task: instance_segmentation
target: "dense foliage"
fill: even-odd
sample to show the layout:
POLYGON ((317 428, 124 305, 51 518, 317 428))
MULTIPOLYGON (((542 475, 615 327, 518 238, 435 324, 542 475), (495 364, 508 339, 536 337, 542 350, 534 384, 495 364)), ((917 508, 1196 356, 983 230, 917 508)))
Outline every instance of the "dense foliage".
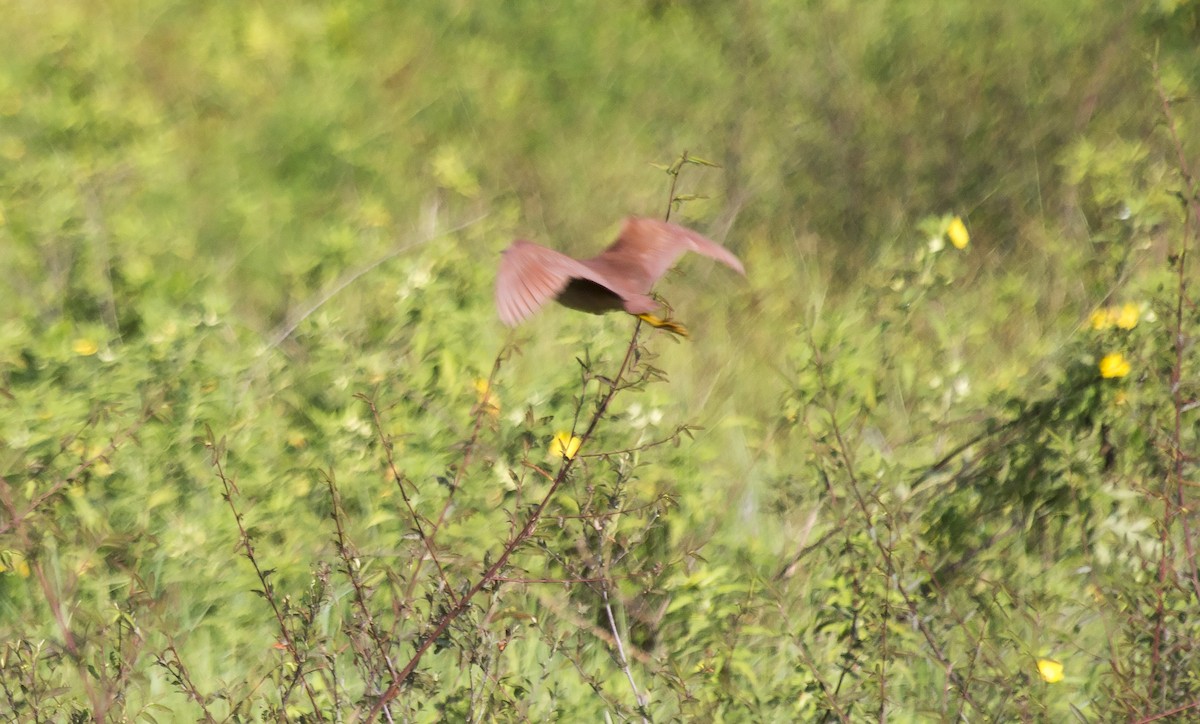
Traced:
POLYGON ((1200 716, 1200 573, 1196 563, 1197 311, 1191 291, 1200 218, 1200 118, 1189 98, 1199 72, 1200 2, 1015 2, 622 0, 610 3, 115 2, 6 2, 0 29, 0 374, 0 713, 5 721, 863 720, 1108 721, 1200 716), (668 213, 722 241, 747 263, 746 281, 703 259, 687 259, 659 288, 694 334, 683 342, 617 314, 599 318, 550 308, 512 334, 496 321, 490 297, 497 252, 518 235, 582 253, 607 243, 623 215, 668 213))

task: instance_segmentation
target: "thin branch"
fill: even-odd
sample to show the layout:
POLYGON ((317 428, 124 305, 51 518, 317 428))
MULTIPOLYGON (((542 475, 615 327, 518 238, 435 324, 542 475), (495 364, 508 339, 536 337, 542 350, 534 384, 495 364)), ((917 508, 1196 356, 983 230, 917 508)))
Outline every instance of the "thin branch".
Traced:
POLYGON ((169 639, 168 644, 163 653, 155 655, 155 663, 167 672, 167 676, 177 688, 196 704, 200 707, 203 721, 209 724, 215 724, 216 720, 208 708, 206 698, 200 693, 180 655, 173 640, 169 639), (170 659, 166 658, 169 653, 170 659))
MULTIPOLYGON (((405 486, 408 479, 399 470, 394 459, 392 442, 384 431, 384 426, 379 412, 374 400, 362 394, 355 395, 367 404, 372 414, 374 424, 384 451, 387 464, 418 535, 429 557, 433 561, 446 592, 453 603, 457 604, 453 589, 438 558, 433 545, 432 537, 422 523, 422 519, 416 510, 405 486)), ((411 594, 424 556, 417 556, 409 582, 409 587, 405 597, 406 602, 411 601, 411 594)))
POLYGON ((1189 703, 1178 706, 1172 709, 1161 712, 1135 720, 1137 724, 1147 724, 1165 719, 1177 717, 1178 715, 1191 710, 1200 709, 1200 700, 1196 700, 1189 703))
MULTIPOLYGON (((401 686, 415 670, 424 654, 455 620, 462 616, 469 607, 474 596, 487 586, 493 584, 513 553, 532 535, 549 504, 567 478, 574 464, 576 457, 564 459, 552 484, 516 535, 507 542, 497 559, 443 616, 434 627, 421 640, 409 661, 396 676, 389 687, 375 704, 368 716, 368 720, 374 720, 385 705, 398 695, 401 686)), ((639 318, 618 371, 591 417, 587 428, 580 437, 580 448, 587 444, 606 412, 612 400, 620 389, 621 380, 630 369, 639 346, 638 338, 642 323, 639 318)))
POLYGON ((605 611, 619 658, 619 663, 626 676, 635 697, 643 722, 649 722, 646 712, 647 698, 640 692, 632 673, 621 636, 612 609, 607 581, 605 581, 601 588, 605 611))
MULTIPOLYGON (((1188 279, 1186 272, 1190 238, 1200 233, 1200 205, 1197 201, 1196 179, 1189 168, 1170 103, 1162 84, 1156 56, 1153 67, 1156 88, 1176 153, 1180 171, 1187 187, 1185 207, 1193 213, 1185 216, 1184 231, 1177 262, 1177 278, 1176 305, 1174 317, 1174 357, 1171 375, 1171 389, 1174 414, 1172 433, 1172 467, 1168 482, 1168 497, 1174 494, 1176 510, 1187 511, 1183 470, 1186 457, 1182 444, 1183 414, 1191 402, 1184 397, 1182 386, 1184 360, 1187 343, 1184 336, 1184 302, 1188 295, 1188 279)), ((1180 515, 1193 592, 1200 601, 1200 580, 1190 523, 1190 515, 1180 515)), ((1164 525, 1169 525, 1169 517, 1165 517, 1164 525)))
POLYGON ((342 508, 340 495, 332 474, 326 474, 326 482, 331 498, 331 516, 334 520, 336 535, 335 540, 339 556, 345 568, 345 572, 354 593, 354 604, 362 617, 368 636, 374 644, 378 658, 383 663, 391 677, 395 676, 395 671, 391 657, 388 652, 388 646, 368 605, 368 597, 357 564, 356 557, 344 525, 344 512, 342 508))
MULTIPOLYGON (((426 544, 431 556, 438 568, 452 603, 456 603, 452 589, 432 552, 433 543, 451 508, 456 493, 460 489, 463 477, 470 464, 477 445, 483 421, 488 413, 487 396, 491 394, 497 377, 503 363, 508 357, 513 348, 505 346, 496 355, 487 382, 487 386, 484 398, 475 406, 472 431, 463 452, 463 458, 455 471, 455 475, 438 517, 429 530, 427 539, 423 531, 421 535, 426 544)), ((405 600, 410 602, 423 562, 423 557, 418 557, 414 564, 405 595, 405 600)), ((383 435, 381 426, 378 432, 383 435)))
MULTIPOLYGON (((951 662, 936 640, 925 621, 918 613, 917 604, 903 586, 898 585, 893 588, 901 595, 915 624, 938 661, 946 670, 948 679, 955 687, 963 698, 977 711, 983 711, 970 694, 966 682, 953 670, 951 662)), ((838 420, 836 405, 833 400, 827 400, 827 410, 837 449, 841 457, 852 496, 865 521, 869 524, 873 516, 856 474, 853 454, 844 436, 838 420)), ((831 388, 827 378, 824 361, 817 343, 810 333, 809 343, 813 353, 813 362, 822 389, 828 392, 831 388)), ((870 535, 871 539, 889 571, 894 570, 893 553, 879 535, 870 535)), ((892 515, 883 507, 884 514, 890 520, 892 515)), ((893 587, 890 577, 888 581, 889 590, 893 587)), ((885 617, 884 626, 888 625, 885 617)))
POLYGON ((600 458, 643 451, 670 443, 678 442, 681 435, 687 434, 692 430, 701 429, 692 426, 684 425, 680 425, 673 433, 666 437, 654 441, 633 446, 627 448, 590 453, 581 453, 579 457, 600 458))
MULTIPOLYGON (((294 682, 298 680, 304 689, 318 721, 326 721, 317 702, 316 694, 305 674, 305 660, 294 640, 284 614, 279 605, 270 580, 271 571, 263 569, 258 562, 250 535, 245 526, 242 514, 238 508, 234 498, 240 493, 234 481, 225 471, 222 461, 224 450, 224 440, 218 442, 212 430, 208 428, 206 445, 211 451, 211 462, 223 488, 222 496, 231 510, 238 530, 240 546, 245 556, 250 562, 262 587, 261 593, 270 606, 275 617, 283 644, 296 667, 294 682)), ((286 696, 281 704, 286 708, 286 696)))

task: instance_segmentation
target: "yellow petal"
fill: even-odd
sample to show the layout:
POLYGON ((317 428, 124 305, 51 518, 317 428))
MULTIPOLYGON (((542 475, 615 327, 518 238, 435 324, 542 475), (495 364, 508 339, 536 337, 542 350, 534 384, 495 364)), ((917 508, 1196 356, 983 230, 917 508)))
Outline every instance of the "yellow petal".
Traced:
POLYGON ((28 578, 30 575, 30 568, 28 563, 23 554, 18 551, 2 551, 0 554, 0 574, 11 573, 23 578, 28 578))
POLYGON ((582 442, 582 439, 567 432, 558 432, 550 442, 549 451, 551 457, 567 459, 573 459, 577 454, 582 442))
POLYGON ((1108 310, 1103 308, 1100 308, 1093 311, 1089 318, 1089 323, 1093 330, 1100 331, 1104 330, 1110 327, 1112 323, 1108 310))
POLYGON ((500 411, 499 401, 497 395, 492 391, 488 380, 484 378, 479 378, 474 381, 474 385, 477 396, 477 403, 482 410, 491 417, 497 417, 500 411))
POLYGON ((1122 353, 1117 352, 1108 354, 1100 360, 1099 365, 1100 374, 1104 378, 1118 378, 1123 377, 1129 374, 1131 370, 1131 366, 1122 353))
POLYGON ((98 345, 94 340, 87 338, 78 338, 73 341, 72 346, 72 350, 77 354, 81 356, 90 356, 95 355, 98 351, 98 345))
POLYGON ((1037 659, 1037 664, 1038 672, 1043 680, 1051 684, 1061 682, 1064 676, 1064 666, 1059 662, 1048 659, 1037 659))
POLYGON ((956 216, 950 223, 946 231, 947 236, 953 245, 958 249, 963 249, 968 245, 970 238, 969 233, 961 217, 956 216))
POLYGON ((1116 311, 1114 322, 1118 328, 1128 330, 1137 326, 1140 316, 1140 311, 1138 305, 1131 303, 1126 303, 1120 309, 1116 311))

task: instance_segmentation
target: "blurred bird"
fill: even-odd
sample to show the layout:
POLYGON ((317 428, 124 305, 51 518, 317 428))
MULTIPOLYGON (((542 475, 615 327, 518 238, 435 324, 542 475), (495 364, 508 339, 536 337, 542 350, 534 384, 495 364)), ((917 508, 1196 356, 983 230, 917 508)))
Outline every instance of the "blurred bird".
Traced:
POLYGON ((529 317, 550 300, 576 310, 597 314, 621 309, 655 326, 686 337, 688 332, 681 324, 651 314, 659 305, 650 293, 652 287, 685 251, 696 252, 717 260, 744 275, 743 264, 728 250, 696 232, 674 224, 653 219, 631 217, 626 219, 618 239, 600 254, 589 259, 580 260, 525 240, 516 240, 503 252, 496 283, 495 300, 500 319, 506 325, 515 326, 529 317))

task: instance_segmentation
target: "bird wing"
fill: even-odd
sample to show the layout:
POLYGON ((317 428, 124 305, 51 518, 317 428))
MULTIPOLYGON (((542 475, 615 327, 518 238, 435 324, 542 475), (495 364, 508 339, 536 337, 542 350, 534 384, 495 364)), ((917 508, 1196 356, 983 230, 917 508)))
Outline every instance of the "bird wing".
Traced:
POLYGON ((648 293, 650 289, 675 263, 683 253, 690 251, 707 256, 723 263, 744 276, 746 270, 736 256, 719 244, 690 229, 655 219, 631 217, 625 221, 618 239, 600 255, 586 262, 608 270, 610 274, 629 281, 638 293, 648 293))
POLYGON ((516 240, 503 252, 495 288, 495 301, 500 320, 511 328, 534 314, 539 308, 559 295, 574 278, 586 279, 606 288, 610 286, 603 275, 571 257, 551 249, 523 240, 516 240))

